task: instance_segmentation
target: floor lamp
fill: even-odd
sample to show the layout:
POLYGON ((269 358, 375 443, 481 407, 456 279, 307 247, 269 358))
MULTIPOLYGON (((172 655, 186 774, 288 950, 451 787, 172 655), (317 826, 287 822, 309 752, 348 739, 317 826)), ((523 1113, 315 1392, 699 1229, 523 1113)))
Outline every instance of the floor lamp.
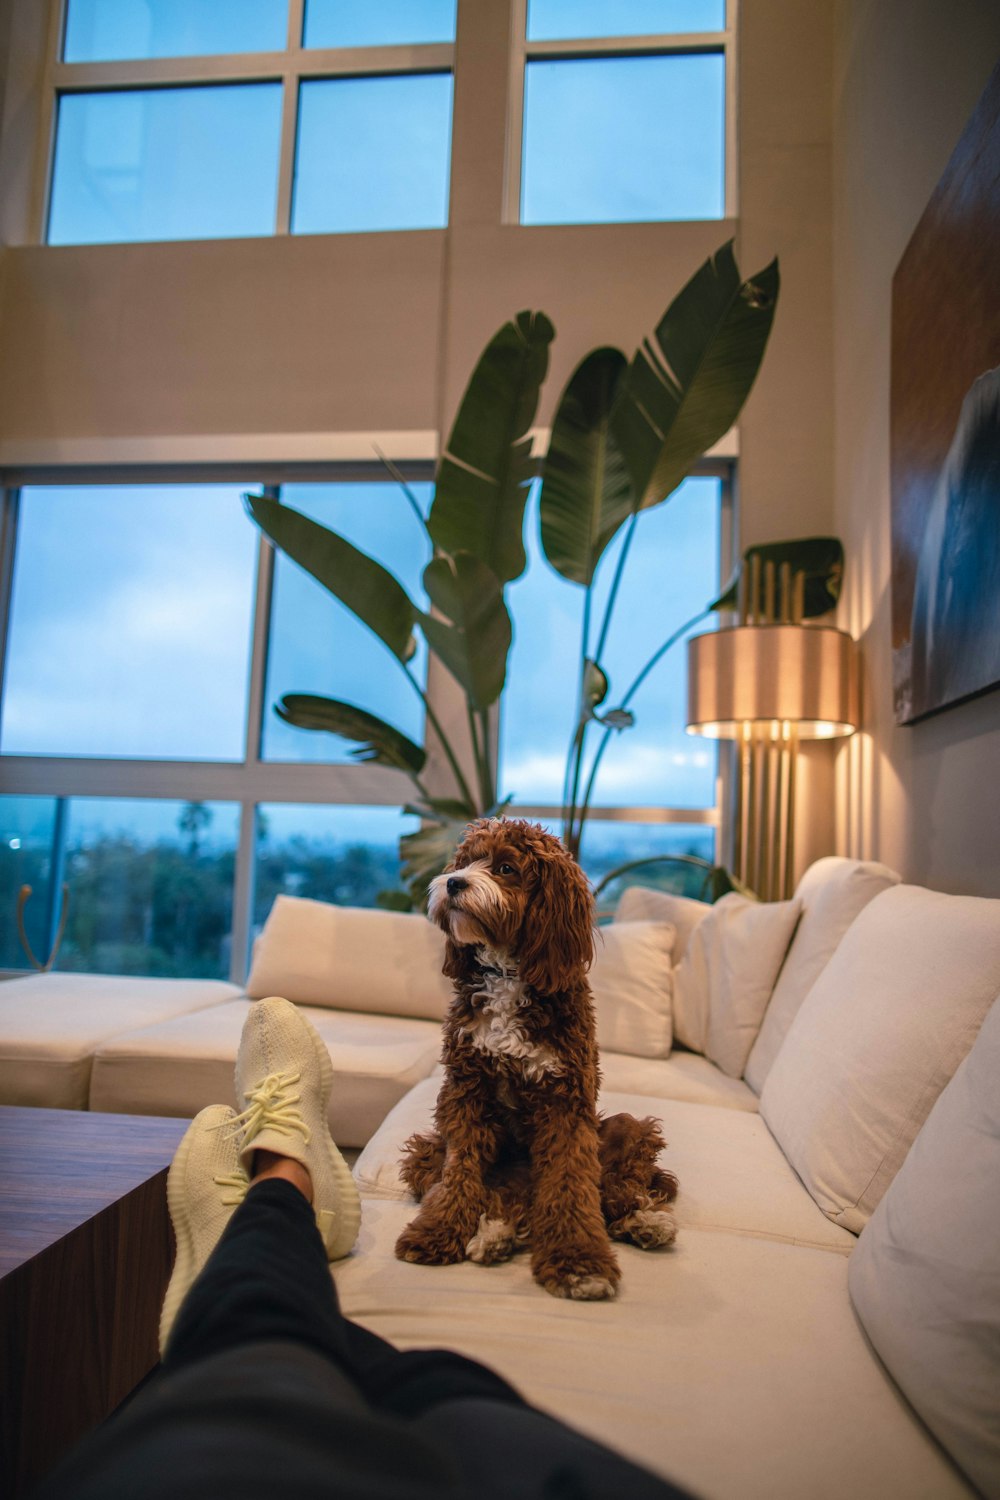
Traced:
POLYGON ((787 563, 776 577, 772 562, 762 572, 754 556, 740 606, 740 625, 693 637, 688 644, 688 733, 735 740, 739 747, 739 771, 735 793, 734 874, 766 901, 790 897, 794 883, 795 792, 798 745, 802 739, 826 739, 853 733, 858 724, 858 686, 856 652, 851 636, 830 626, 803 623, 804 574, 792 576, 787 563))

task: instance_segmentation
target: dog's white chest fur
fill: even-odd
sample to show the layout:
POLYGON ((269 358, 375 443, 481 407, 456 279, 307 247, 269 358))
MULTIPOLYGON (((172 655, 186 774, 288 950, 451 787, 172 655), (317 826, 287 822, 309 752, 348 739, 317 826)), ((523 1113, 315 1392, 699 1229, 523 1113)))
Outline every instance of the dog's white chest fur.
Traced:
POLYGON ((473 998, 479 1002, 475 1017, 463 1027, 464 1033, 479 1051, 520 1063, 520 1070, 528 1081, 537 1082, 545 1075, 562 1072, 562 1065, 551 1048, 530 1038, 521 1019, 521 1012, 531 1003, 524 987, 506 956, 481 947, 478 952, 484 967, 481 987, 473 998))

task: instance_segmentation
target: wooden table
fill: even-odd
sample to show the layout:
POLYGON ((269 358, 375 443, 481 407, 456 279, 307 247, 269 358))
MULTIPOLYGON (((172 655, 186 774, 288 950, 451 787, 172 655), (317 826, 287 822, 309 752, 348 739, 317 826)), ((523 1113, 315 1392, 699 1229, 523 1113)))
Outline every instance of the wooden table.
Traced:
POLYGON ((157 1363, 158 1318, 174 1252, 165 1194, 166 1170, 188 1121, 0 1106, 0 1495, 13 1498, 34 1484, 74 1442, 109 1415, 157 1363))

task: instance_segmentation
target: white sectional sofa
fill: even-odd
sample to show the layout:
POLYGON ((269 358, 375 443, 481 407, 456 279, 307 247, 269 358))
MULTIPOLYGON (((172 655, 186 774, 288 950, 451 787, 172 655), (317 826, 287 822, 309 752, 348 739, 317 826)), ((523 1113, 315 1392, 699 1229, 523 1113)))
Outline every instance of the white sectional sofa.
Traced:
MULTIPOLYGON (((344 1311, 405 1349, 441 1343, 491 1363, 537 1403, 709 1499, 1000 1496, 1000 901, 948 896, 901 884, 885 867, 830 858, 807 871, 792 902, 757 907, 730 896, 713 908, 635 888, 626 893, 594 966, 606 1109, 660 1117, 669 1143, 665 1161, 679 1177, 677 1246, 652 1254, 621 1246, 622 1288, 612 1304, 559 1302, 536 1287, 524 1255, 500 1266, 421 1267, 395 1261, 392 1244, 413 1211, 397 1172, 404 1138, 430 1121, 435 1097, 438 1020, 448 995, 435 970, 439 936, 419 919, 279 902, 257 950, 248 994, 286 992, 306 1008, 329 1046, 338 1080, 330 1117, 343 1144, 365 1145, 354 1169, 365 1201, 360 1241, 334 1272, 344 1311)), ((171 1010, 148 989, 140 1024, 124 1027, 117 1007, 104 1025, 98 979, 72 999, 69 975, 0 985, 0 1101, 184 1114, 228 1096, 239 1031, 251 1000, 224 986, 193 985, 171 1010), (79 1099, 85 1054, 90 1057, 86 1101, 79 1099)))

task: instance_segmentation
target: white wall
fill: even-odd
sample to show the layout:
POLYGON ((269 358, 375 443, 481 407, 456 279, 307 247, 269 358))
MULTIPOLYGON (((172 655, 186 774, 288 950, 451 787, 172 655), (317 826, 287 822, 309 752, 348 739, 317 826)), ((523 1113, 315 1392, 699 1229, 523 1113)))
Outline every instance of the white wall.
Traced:
POLYGON ((890 650, 889 405, 891 276, 1000 53, 1000 5, 985 0, 841 0, 837 12, 834 88, 835 525, 845 544, 848 562, 844 623, 862 642, 865 677, 865 731, 840 752, 837 769, 839 846, 842 851, 882 859, 913 881, 957 892, 1000 895, 1000 691, 991 693, 912 727, 897 727, 892 719, 890 650))

